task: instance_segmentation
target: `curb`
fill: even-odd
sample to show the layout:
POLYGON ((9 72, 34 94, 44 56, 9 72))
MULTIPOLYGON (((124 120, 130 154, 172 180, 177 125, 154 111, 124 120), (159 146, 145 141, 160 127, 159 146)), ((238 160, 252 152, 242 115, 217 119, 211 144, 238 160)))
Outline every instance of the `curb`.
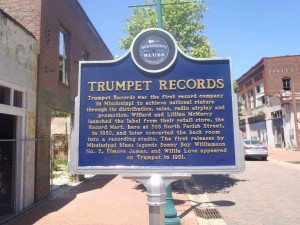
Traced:
POLYGON ((270 158, 267 160, 278 165, 293 169, 299 170, 300 172, 300 164, 296 165, 298 164, 289 163, 291 162, 286 162, 278 160, 270 159, 270 158))
MULTIPOLYGON (((188 198, 194 210, 198 225, 226 225, 225 221, 223 219, 219 218, 203 218, 197 215, 196 210, 198 211, 215 210, 218 212, 216 208, 213 203, 211 203, 206 194, 193 194, 196 193, 192 190, 198 188, 197 186, 191 188, 187 181, 183 180, 183 185, 188 194, 188 198)), ((194 184, 193 179, 192 177, 190 182, 194 184)))

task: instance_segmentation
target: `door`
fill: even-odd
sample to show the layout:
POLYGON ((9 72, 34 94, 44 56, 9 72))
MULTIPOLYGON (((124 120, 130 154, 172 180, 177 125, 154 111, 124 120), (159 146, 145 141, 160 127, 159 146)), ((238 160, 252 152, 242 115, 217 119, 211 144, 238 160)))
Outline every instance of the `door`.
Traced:
POLYGON ((16 117, 12 115, 2 114, 0 112, 0 172, 0 216, 1 216, 14 212, 14 197, 15 191, 14 184, 15 156, 15 142, 14 140, 16 136, 15 134, 16 128, 16 117))

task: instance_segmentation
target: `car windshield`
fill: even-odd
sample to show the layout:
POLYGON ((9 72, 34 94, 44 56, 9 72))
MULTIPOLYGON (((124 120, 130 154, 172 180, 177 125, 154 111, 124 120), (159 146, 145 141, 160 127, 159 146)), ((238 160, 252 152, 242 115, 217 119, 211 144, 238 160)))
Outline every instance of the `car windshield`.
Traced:
POLYGON ((262 145, 262 143, 260 141, 256 140, 245 140, 245 142, 244 140, 245 144, 250 145, 262 145))

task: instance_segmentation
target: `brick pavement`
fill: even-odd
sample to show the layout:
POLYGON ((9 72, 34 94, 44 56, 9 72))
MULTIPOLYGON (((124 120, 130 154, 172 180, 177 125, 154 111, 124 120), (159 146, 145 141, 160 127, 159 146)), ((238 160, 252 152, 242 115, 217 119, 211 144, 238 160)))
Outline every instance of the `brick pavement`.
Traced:
MULTIPOLYGON (((146 193, 143 185, 135 181, 124 179, 120 176, 102 175, 98 175, 85 181, 74 187, 64 187, 57 190, 52 199, 36 207, 27 211, 6 224, 13 225, 27 225, 31 224, 44 225, 58 225, 62 224, 67 225, 71 224, 75 225, 140 225, 149 224, 148 209, 146 202, 146 193)), ((211 179, 212 177, 216 177, 219 175, 211 175, 208 185, 210 189, 198 191, 186 191, 181 183, 177 181, 173 188, 173 195, 178 215, 181 219, 182 225, 189 225, 198 224, 196 215, 195 215, 192 204, 196 207, 210 207, 215 204, 222 207, 222 212, 227 215, 232 215, 234 221, 237 212, 225 206, 232 206, 236 198, 246 195, 243 193, 235 192, 231 199, 224 200, 221 195, 229 192, 226 188, 231 187, 231 182, 236 180, 229 176, 223 175, 224 181, 211 179), (192 195, 197 195, 202 196, 197 199, 206 199, 204 203, 195 203, 194 198, 190 200, 187 197, 192 195), (225 185, 223 190, 217 195, 212 195, 211 192, 219 190, 221 184, 225 185)), ((300 169, 300 151, 295 151, 279 149, 269 149, 269 161, 276 163, 284 163, 283 166, 293 165, 300 169)), ((252 193, 254 199, 257 198, 257 202, 253 206, 254 208, 265 203, 258 198, 259 193, 252 193)), ((201 224, 223 224, 221 223, 216 223, 212 220, 201 220, 201 224)), ((239 175, 238 184, 243 185, 249 182, 244 182, 243 177, 245 174, 239 175)), ((256 216, 254 212, 249 212, 249 217, 256 216)), ((264 187, 261 191, 269 192, 264 187)), ((245 202, 241 204, 249 204, 245 202)), ((265 207, 270 209, 270 206, 265 207)))
POLYGON ((273 148, 269 149, 269 156, 268 160, 279 165, 294 169, 300 171, 300 151, 298 150, 294 150, 278 149, 273 148))
POLYGON ((300 151, 298 150, 289 150, 277 148, 269 148, 269 159, 281 161, 287 162, 294 163, 300 162, 300 151))
MULTIPOLYGON (((245 172, 241 174, 223 175, 199 175, 193 176, 192 185, 198 188, 199 195, 205 193, 213 207, 217 209, 221 214, 223 218, 223 224, 232 225, 272 224, 273 225, 290 225, 299 224, 300 218, 299 210, 300 194, 298 190, 300 183, 300 151, 287 150, 281 149, 269 149, 269 156, 268 161, 250 160, 246 161, 246 168, 245 172)), ((212 220, 208 220, 206 224, 210 224, 212 220)))
MULTIPOLYGON (((148 206, 146 203, 146 193, 143 185, 135 181, 124 179, 120 176, 102 175, 98 175, 85 181, 73 188, 64 187, 59 189, 52 199, 22 214, 6 224, 15 225, 27 225, 31 224, 42 225, 97 225, 145 225, 149 224, 148 206)), ((187 195, 180 185, 176 185, 173 195, 174 200, 177 210, 178 216, 180 216, 183 225, 196 225, 197 223, 195 215, 188 200, 187 195)))
POLYGON ((227 225, 254 225, 252 224, 292 225, 299 224, 300 219, 299 208, 300 196, 299 187, 300 176, 299 171, 272 163, 268 161, 246 160, 246 171, 242 174, 236 174, 228 176, 222 175, 207 175, 205 178, 200 176, 196 177, 197 182, 201 187, 208 197, 211 203, 218 209, 227 225), (209 179, 209 182, 204 181, 209 179))

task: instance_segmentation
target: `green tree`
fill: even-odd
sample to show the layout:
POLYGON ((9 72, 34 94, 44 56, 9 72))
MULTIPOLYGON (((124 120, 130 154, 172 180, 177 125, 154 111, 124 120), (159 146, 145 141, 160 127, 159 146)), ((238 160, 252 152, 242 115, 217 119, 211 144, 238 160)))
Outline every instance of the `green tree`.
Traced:
MULTIPOLYGON (((163 5, 163 25, 164 29, 173 35, 182 51, 191 56, 199 58, 210 58, 215 56, 215 52, 211 47, 209 42, 206 36, 204 36, 203 31, 205 29, 205 25, 202 21, 204 12, 207 10, 203 0, 195 0, 188 3, 163 5)), ((132 10, 132 17, 128 19, 124 29, 125 32, 127 32, 127 36, 120 40, 120 49, 129 49, 132 42, 135 36, 144 29, 156 27, 158 26, 157 15, 157 11, 156 7, 134 7, 132 10)), ((184 0, 164 0, 162 3, 184 2, 184 0)), ((146 0, 146 4, 153 4, 157 2, 154 0, 146 0)))
MULTIPOLYGON (((237 103, 238 103, 238 112, 239 116, 242 116, 242 111, 241 113, 243 104, 239 99, 237 103)), ((237 94, 239 90, 239 87, 237 82, 236 81, 235 79, 233 82, 233 88, 235 93, 237 94)))
POLYGON ((237 94, 239 90, 239 87, 237 82, 236 81, 236 80, 233 81, 233 85, 234 93, 236 93, 237 94))

